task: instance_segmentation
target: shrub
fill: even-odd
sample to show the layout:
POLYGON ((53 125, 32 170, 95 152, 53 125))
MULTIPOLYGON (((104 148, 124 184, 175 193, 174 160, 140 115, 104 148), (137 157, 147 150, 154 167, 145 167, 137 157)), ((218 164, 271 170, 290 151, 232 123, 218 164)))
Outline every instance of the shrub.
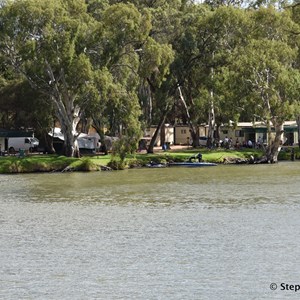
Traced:
POLYGON ((82 158, 79 163, 76 167, 75 169, 78 171, 99 171, 100 169, 100 167, 93 162, 88 158, 82 158))
POLYGON ((126 168, 126 164, 124 160, 118 160, 114 158, 112 158, 110 162, 106 165, 109 165, 107 166, 114 170, 124 170, 126 168))

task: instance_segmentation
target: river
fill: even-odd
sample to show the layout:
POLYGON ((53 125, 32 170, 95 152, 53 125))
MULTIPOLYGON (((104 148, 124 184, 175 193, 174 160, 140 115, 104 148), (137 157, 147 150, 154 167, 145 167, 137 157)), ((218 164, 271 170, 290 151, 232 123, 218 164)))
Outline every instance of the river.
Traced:
POLYGON ((299 299, 300 292, 294 291, 300 283, 299 253, 300 249, 300 162, 286 162, 275 165, 222 166, 194 169, 185 168, 139 169, 113 172, 46 174, 0 175, 0 236, 1 240, 0 263, 0 299, 191 299, 299 299))

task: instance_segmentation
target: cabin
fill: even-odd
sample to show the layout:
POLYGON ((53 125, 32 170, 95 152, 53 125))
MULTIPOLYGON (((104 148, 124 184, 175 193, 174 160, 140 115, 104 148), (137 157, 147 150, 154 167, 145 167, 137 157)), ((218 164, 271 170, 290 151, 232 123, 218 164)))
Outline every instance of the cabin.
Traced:
MULTIPOLYGON (((267 133, 267 129, 265 124, 261 122, 238 122, 235 126, 223 125, 220 130, 220 140, 224 141, 225 137, 233 139, 233 143, 237 143, 241 144, 245 143, 250 140, 253 144, 254 148, 259 142, 266 144, 268 138, 267 133)), ((297 125, 296 121, 284 121, 284 132, 282 138, 283 144, 289 146, 295 146, 298 142, 298 136, 297 125)), ((274 131, 274 128, 271 129, 274 131)))
MULTIPOLYGON (((160 131, 155 142, 155 146, 162 146, 162 142, 163 140, 165 144, 169 145, 173 145, 174 143, 174 127, 170 124, 165 124, 161 130, 160 131)), ((153 125, 150 128, 146 129, 144 135, 142 139, 143 140, 148 144, 150 143, 150 141, 154 134, 156 130, 157 126, 153 125)))
MULTIPOLYGON (((234 125, 232 121, 230 124, 225 124, 221 126, 219 132, 221 141, 223 141, 227 138, 231 138, 233 142, 233 146, 237 144, 242 145, 251 140, 253 147, 254 147, 260 142, 266 144, 267 142, 267 129, 265 124, 261 122, 239 122, 234 125)), ((190 145, 192 142, 190 127, 185 124, 177 124, 173 126, 167 123, 164 129, 165 139, 165 143, 168 143, 176 145, 190 145)), ((284 133, 282 138, 284 145, 291 146, 298 144, 298 134, 296 121, 286 121, 284 124, 284 133)), ((156 126, 151 126, 146 132, 143 138, 148 144, 156 129, 156 126)), ((199 137, 207 137, 208 133, 208 125, 200 125, 198 129, 199 137)), ((155 146, 161 146, 162 134, 161 132, 157 138, 155 146)), ((217 136, 215 131, 214 136, 217 136)))
MULTIPOLYGON (((174 128, 174 144, 179 145, 190 145, 192 142, 191 130, 189 126, 188 125, 180 124, 176 124, 174 128)), ((207 128, 203 125, 201 125, 198 127, 198 131, 199 137, 206 136, 207 136, 206 129, 207 128)))

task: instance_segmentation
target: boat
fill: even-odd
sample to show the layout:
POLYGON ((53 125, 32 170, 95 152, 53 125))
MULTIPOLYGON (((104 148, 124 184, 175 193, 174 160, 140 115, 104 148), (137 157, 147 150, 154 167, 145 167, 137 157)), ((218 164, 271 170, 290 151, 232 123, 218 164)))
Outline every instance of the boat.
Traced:
POLYGON ((216 163, 204 162, 171 162, 173 163, 169 163, 168 166, 173 167, 175 166, 180 167, 202 167, 217 166, 217 164, 216 163))
POLYGON ((146 167, 151 168, 163 168, 167 167, 167 164, 157 163, 150 162, 150 163, 146 165, 146 167))

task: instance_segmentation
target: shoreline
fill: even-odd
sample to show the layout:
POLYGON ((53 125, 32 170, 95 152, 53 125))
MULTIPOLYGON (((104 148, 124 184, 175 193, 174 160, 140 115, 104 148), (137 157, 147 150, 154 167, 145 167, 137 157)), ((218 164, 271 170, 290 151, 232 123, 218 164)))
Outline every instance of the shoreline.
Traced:
MULTIPOLYGON (((156 147, 154 154, 148 154, 144 151, 127 156, 124 162, 121 161, 109 154, 105 156, 100 154, 84 156, 80 158, 69 158, 64 156, 54 155, 47 155, 31 154, 25 157, 9 156, 0 156, 0 174, 19 174, 24 173, 77 172, 105 171, 112 170, 121 170, 125 169, 159 167, 155 165, 160 165, 167 168, 168 163, 177 162, 187 162, 189 158, 200 152, 203 157, 203 162, 214 163, 219 165, 226 164, 250 164, 250 157, 257 159, 262 155, 262 151, 255 149, 232 150, 222 149, 211 150, 203 148, 195 149, 185 146, 172 146, 171 150, 165 151, 156 147)), ((280 155, 279 161, 290 160, 290 155, 287 151, 280 155)), ((295 159, 300 158, 300 152, 299 151, 295 159)))

